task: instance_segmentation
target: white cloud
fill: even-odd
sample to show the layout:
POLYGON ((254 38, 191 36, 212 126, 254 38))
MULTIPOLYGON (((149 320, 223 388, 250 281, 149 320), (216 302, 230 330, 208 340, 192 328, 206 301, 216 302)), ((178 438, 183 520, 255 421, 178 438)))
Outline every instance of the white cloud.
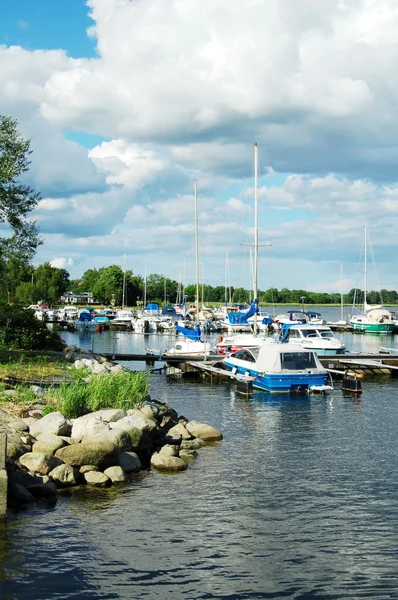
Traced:
POLYGON ((70 258, 58 257, 60 258, 55 258, 50 261, 50 265, 55 268, 66 269, 74 265, 74 261, 70 258))

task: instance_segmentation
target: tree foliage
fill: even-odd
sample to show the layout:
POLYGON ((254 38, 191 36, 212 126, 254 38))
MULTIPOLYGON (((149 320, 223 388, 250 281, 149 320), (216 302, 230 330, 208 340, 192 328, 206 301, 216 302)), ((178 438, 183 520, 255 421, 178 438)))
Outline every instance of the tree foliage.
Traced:
POLYGON ((40 199, 40 194, 24 183, 20 179, 28 170, 30 163, 29 158, 31 154, 30 140, 24 140, 17 128, 17 121, 8 116, 0 116, 0 224, 6 224, 6 236, 0 239, 0 276, 3 284, 0 289, 4 300, 14 293, 16 285, 15 279, 10 276, 9 261, 26 266, 33 257, 40 242, 36 224, 28 220, 27 214, 35 208, 40 199))

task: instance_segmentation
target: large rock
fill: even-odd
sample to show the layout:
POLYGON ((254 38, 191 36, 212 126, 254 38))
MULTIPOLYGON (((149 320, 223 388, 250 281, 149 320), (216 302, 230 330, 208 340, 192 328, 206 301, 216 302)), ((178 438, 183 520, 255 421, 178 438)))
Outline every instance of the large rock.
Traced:
POLYGON ((105 431, 110 429, 109 423, 112 423, 119 420, 124 417, 125 413, 119 409, 105 409, 85 415, 74 420, 72 425, 71 438, 79 441, 83 439, 84 437, 105 431))
POLYGON ((46 475, 57 466, 63 462, 60 459, 53 456, 42 453, 30 452, 20 456, 19 460, 20 464, 28 469, 32 473, 39 473, 42 475, 46 475))
POLYGON ((49 473, 49 477, 53 480, 57 487, 65 487, 77 485, 78 481, 77 471, 71 465, 67 464, 61 464, 54 469, 49 473))
POLYGON ((122 468, 119 466, 114 466, 107 468, 104 472, 104 473, 112 482, 113 483, 121 483, 126 481, 126 477, 124 472, 122 468))
POLYGON ((160 470, 175 471, 182 471, 187 469, 187 465, 181 458, 174 456, 168 456, 162 455, 158 453, 154 453, 151 458, 150 464, 153 467, 160 470))
POLYGON ((127 432, 121 429, 111 429, 99 432, 90 435, 84 436, 81 443, 94 442, 108 442, 112 443, 116 447, 118 451, 126 451, 131 450, 132 446, 131 438, 127 432))
POLYGON ((86 442, 88 443, 73 444, 60 449, 56 453, 56 457, 57 457, 64 462, 73 466, 80 467, 84 465, 92 465, 99 466, 106 459, 115 456, 115 462, 117 450, 112 442, 86 442))
POLYGON ((168 434, 170 436, 174 436, 177 438, 179 437, 184 440, 191 439, 192 439, 192 436, 186 428, 182 423, 178 423, 178 424, 169 429, 168 434))
POLYGON ((222 440, 223 436, 221 432, 215 428, 207 424, 196 421, 189 421, 186 426, 186 428, 190 434, 194 437, 200 438, 206 442, 212 442, 222 440))
POLYGON ((147 433, 142 429, 137 427, 137 419, 134 417, 127 416, 122 419, 109 425, 114 430, 120 430, 124 431, 130 436, 131 442, 132 447, 140 450, 145 450, 151 448, 152 443, 147 433))
POLYGON ((146 417, 144 413, 137 409, 131 409, 127 411, 127 417, 130 421, 132 425, 139 429, 148 433, 152 432, 153 430, 157 429, 158 426, 155 420, 146 417))
POLYGON ((39 435, 44 433, 60 436, 69 434, 70 426, 66 418, 59 412, 54 412, 46 415, 34 423, 30 427, 30 432, 36 439, 39 435))
POLYGON ((33 444, 32 449, 33 452, 42 452, 42 453, 54 455, 57 450, 65 446, 66 442, 62 438, 58 436, 49 434, 47 435, 42 434, 37 442, 33 444))
POLYGON ((16 421, 15 417, 0 409, 0 433, 5 433, 7 436, 7 457, 13 460, 18 459, 22 455, 26 453, 29 449, 22 441, 20 436, 22 432, 17 432, 9 426, 9 424, 16 421))
POLYGON ((94 486, 101 487, 106 487, 111 485, 111 481, 109 477, 103 473, 96 471, 91 471, 84 473, 84 478, 87 483, 94 486))
POLYGON ((126 473, 135 472, 139 472, 141 469, 141 462, 137 454, 133 452, 123 452, 118 454, 118 462, 120 466, 126 473))

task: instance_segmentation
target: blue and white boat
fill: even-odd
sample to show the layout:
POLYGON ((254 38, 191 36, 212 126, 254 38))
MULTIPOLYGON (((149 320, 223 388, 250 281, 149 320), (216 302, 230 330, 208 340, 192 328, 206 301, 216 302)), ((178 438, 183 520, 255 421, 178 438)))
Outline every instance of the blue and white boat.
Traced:
POLYGON ((255 388, 272 393, 290 393, 325 392, 331 390, 332 386, 328 385, 330 374, 321 364, 316 353, 308 349, 298 348, 296 344, 267 344, 258 348, 242 349, 231 355, 225 357, 222 364, 234 375, 240 375, 250 380, 255 388))
POLYGON ((306 349, 313 350, 319 355, 329 355, 344 354, 346 351, 346 347, 333 333, 330 327, 325 325, 305 324, 296 325, 285 323, 282 327, 279 341, 283 343, 292 343, 306 349))

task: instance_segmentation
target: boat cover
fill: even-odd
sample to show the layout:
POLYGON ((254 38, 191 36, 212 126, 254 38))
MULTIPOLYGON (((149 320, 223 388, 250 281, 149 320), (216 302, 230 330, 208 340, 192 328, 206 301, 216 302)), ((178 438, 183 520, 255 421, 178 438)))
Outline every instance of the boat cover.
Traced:
POLYGON ((181 326, 177 324, 176 326, 176 330, 181 333, 188 338, 194 341, 199 341, 201 336, 201 332, 200 327, 198 324, 194 330, 181 326))
POLYGON ((246 312, 228 312, 228 320, 230 324, 241 324, 246 323, 249 318, 258 312, 258 302, 256 298, 246 312))

